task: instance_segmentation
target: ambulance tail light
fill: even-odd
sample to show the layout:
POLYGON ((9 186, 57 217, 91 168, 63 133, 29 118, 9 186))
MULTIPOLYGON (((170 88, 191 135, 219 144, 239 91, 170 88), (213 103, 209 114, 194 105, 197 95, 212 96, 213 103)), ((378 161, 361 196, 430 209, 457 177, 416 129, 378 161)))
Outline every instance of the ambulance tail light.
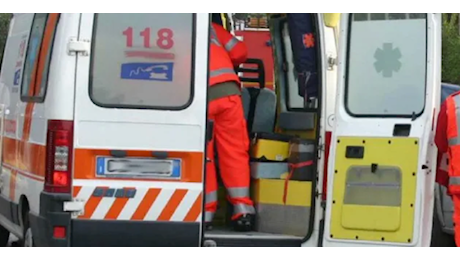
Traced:
POLYGON ((73 121, 55 120, 48 120, 47 143, 46 149, 45 180, 45 186, 44 188, 45 192, 56 193, 70 193, 71 188, 72 170, 73 142, 73 121))

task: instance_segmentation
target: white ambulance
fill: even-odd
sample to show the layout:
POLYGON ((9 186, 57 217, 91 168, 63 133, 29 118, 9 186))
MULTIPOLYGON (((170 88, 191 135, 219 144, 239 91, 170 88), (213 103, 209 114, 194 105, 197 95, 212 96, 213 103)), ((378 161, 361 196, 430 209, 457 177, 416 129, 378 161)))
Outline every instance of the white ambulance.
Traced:
MULTIPOLYGON (((274 17, 271 23, 276 73, 276 109, 270 120, 277 121, 271 136, 294 134, 314 144, 314 170, 307 180, 254 179, 254 201, 258 210, 255 232, 238 233, 228 229, 225 223, 211 231, 203 231, 203 216, 205 148, 207 132, 206 107, 210 14, 15 14, 12 18, 0 76, 0 104, 2 161, 0 176, 0 244, 5 245, 11 232, 26 246, 349 246, 426 246, 430 245, 436 150, 432 141, 437 109, 439 105, 441 18, 439 14, 342 14, 339 58, 336 66, 336 47, 334 29, 325 26, 324 14, 313 14, 318 55, 319 98, 307 107, 301 97, 293 97, 291 42, 282 16, 274 17), (273 219, 279 220, 278 231, 266 231, 273 219), (281 199, 284 183, 290 184, 287 200, 281 199), (327 149, 328 130, 333 128, 331 147, 327 149), (327 189, 322 189, 327 177, 327 189)), ((265 117, 256 112, 245 114, 255 121, 265 117)), ((256 106, 245 100, 250 108, 257 110, 264 95, 259 95, 256 106)), ((252 161, 251 166, 259 166, 260 161, 252 161)))

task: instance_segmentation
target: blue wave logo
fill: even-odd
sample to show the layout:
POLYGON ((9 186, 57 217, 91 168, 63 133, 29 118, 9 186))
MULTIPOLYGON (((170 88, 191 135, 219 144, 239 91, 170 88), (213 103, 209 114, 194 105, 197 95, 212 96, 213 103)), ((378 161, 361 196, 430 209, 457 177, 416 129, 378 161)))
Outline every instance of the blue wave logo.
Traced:
POLYGON ((15 71, 14 75, 14 79, 13 84, 14 86, 18 86, 20 82, 21 76, 21 69, 19 69, 15 71))
POLYGON ((173 81, 173 62, 167 62, 165 63, 130 63, 122 64, 121 69, 121 75, 120 75, 122 79, 140 80, 159 81, 173 81))

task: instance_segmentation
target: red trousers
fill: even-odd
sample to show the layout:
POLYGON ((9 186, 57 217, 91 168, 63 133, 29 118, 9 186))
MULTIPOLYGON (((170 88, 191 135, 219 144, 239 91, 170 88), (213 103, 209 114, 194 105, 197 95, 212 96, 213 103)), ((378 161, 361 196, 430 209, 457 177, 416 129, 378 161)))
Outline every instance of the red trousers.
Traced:
POLYGON ((228 199, 233 206, 233 212, 232 219, 236 219, 242 215, 255 213, 249 192, 250 180, 249 155, 248 153, 249 141, 242 103, 241 96, 237 95, 233 95, 210 101, 208 108, 208 119, 214 121, 214 134, 212 140, 208 143, 207 150, 207 158, 211 160, 207 164, 206 173, 205 222, 211 222, 217 207, 217 190, 218 186, 216 172, 215 157, 214 148, 217 147, 218 163, 222 181, 227 190, 228 199))

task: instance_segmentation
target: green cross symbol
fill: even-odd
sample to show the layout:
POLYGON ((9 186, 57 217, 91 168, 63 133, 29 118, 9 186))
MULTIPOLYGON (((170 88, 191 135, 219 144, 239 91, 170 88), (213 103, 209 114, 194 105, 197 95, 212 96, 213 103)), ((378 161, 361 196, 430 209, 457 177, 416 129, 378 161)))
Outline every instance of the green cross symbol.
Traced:
POLYGON ((384 43, 382 48, 378 48, 375 52, 374 57, 376 60, 374 63, 374 68, 378 73, 382 72, 383 77, 387 78, 391 78, 394 72, 398 72, 403 64, 399 61, 402 56, 399 48, 393 48, 393 43, 384 43))

